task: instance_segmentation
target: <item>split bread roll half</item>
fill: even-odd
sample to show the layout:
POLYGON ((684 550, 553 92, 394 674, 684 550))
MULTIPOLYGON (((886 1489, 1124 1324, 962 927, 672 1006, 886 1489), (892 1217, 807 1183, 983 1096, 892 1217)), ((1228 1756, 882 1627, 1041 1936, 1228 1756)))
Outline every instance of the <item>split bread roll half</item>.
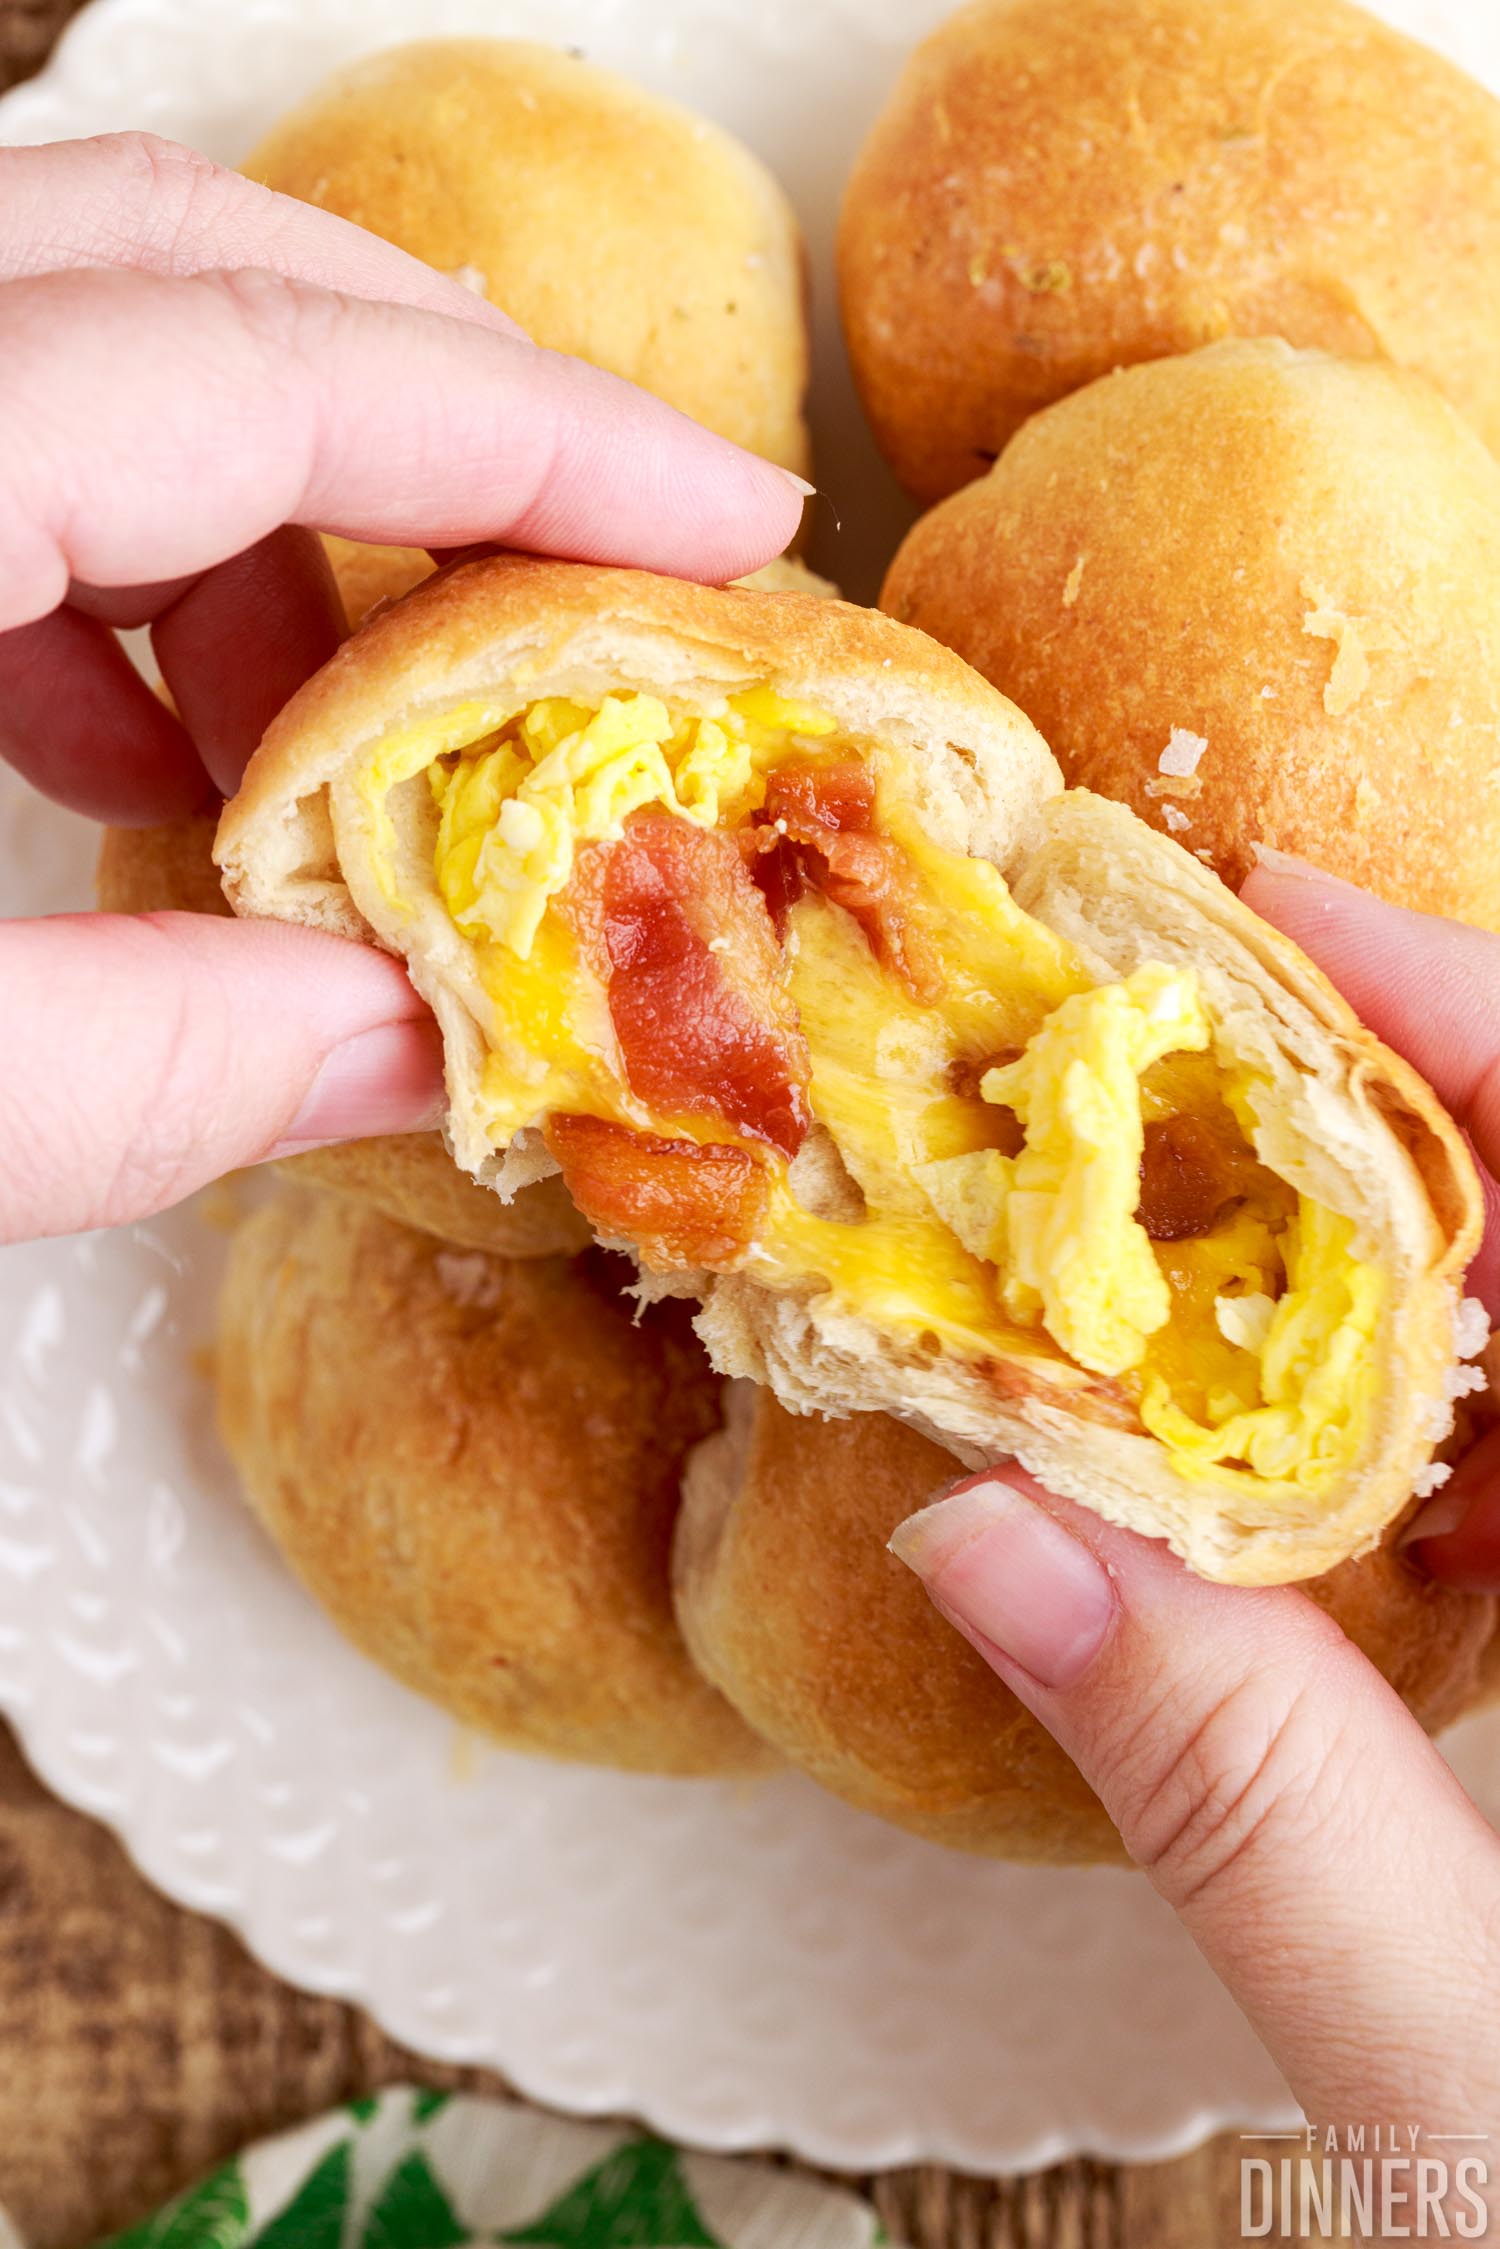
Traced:
POLYGON ((526 41, 476 38, 427 41, 385 49, 341 71, 277 123, 242 167, 253 180, 348 219, 485 295, 545 348, 578 356, 638 384, 716 432, 801 474, 810 458, 802 406, 809 368, 801 235, 786 197, 766 167, 725 130, 564 49, 526 41))
POLYGON ((990 472, 930 511, 911 529, 888 571, 880 606, 942 639, 1031 715, 1071 781, 1118 798, 1210 860, 1234 886, 1249 872, 1257 840, 1298 853, 1399 903, 1500 930, 1500 462, 1422 375, 1266 340, 1230 341, 1107 375, 1028 421, 990 472))
POLYGON ((699 1332, 721 1372, 753 1376, 800 1412, 894 1411, 975 1463, 1013 1453, 1051 1486, 1171 1545, 1202 1574, 1238 1583, 1307 1577, 1370 1545, 1420 1488, 1483 1333, 1461 1317, 1457 1282, 1479 1236, 1478 1185, 1458 1134, 1415 1073, 1367 1034, 1321 976, 1190 856, 1116 804, 1063 786, 1030 722, 945 648, 877 613, 798 595, 715 589, 589 566, 496 557, 437 576, 358 633, 273 723, 221 825, 216 851, 235 909, 375 939, 403 957, 445 1035, 453 1153, 503 1196, 557 1170, 601 1238, 633 1250, 651 1286, 700 1296, 699 1332))
MULTIPOLYGON (((394 1219, 458 1246, 514 1258, 574 1254, 594 1238, 559 1177, 543 1179, 505 1203, 458 1168, 436 1130, 380 1137, 309 1150, 277 1166, 286 1178, 351 1197, 394 1219)), ((101 911, 131 914, 178 911, 231 915, 212 852, 218 816, 192 816, 153 827, 104 829, 96 875, 96 895, 101 911)))
POLYGON ((637 1325, 606 1258, 510 1260, 454 1249, 345 1200, 285 1190, 237 1232, 222 1294, 216 1356, 221 1427, 253 1510, 299 1577, 350 1639, 394 1675, 490 1737, 514 1748, 630 1769, 687 1775, 758 1770, 773 1758, 692 1667, 672 1615, 668 1560, 686 1453, 718 1423, 720 1389, 678 1306, 658 1308, 637 1325))
MULTIPOLYGON (((784 1758, 857 1807, 953 1848, 1022 1860, 1077 1862, 1121 1857, 1120 1841, 1103 1808, 1059 1746, 936 1610, 911 1572, 885 1550, 894 1527, 954 1478, 955 1461, 921 1435, 881 1415, 835 1422, 788 1415, 767 1392, 735 1392, 725 1428, 693 1453, 673 1553, 678 1615, 695 1662, 784 1758)), ((1406 1566, 1388 1544, 1307 1584, 1304 1590, 1366 1654, 1430 1732, 1442 1728, 1482 1697, 1484 1660, 1493 1644, 1495 1601, 1442 1589, 1406 1566)))
POLYGON ((1500 299, 1500 101, 1455 65, 1342 0, 971 0, 915 49, 857 158, 846 189, 837 245, 841 307, 855 380, 882 452, 915 497, 931 502, 983 473, 1029 415, 1116 367, 1184 352, 1226 336, 1266 336, 1423 370, 1500 452, 1500 383, 1489 311, 1500 299))

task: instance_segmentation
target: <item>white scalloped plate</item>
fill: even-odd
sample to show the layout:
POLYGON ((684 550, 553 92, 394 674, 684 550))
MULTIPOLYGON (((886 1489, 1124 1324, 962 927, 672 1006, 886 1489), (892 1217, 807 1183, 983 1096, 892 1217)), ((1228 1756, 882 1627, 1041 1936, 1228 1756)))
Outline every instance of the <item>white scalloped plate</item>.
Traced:
MULTIPOLYGON (((962 1861, 853 1815, 793 1777, 742 1787, 637 1780, 482 1752, 344 1646, 245 1518, 215 1438, 202 1366, 223 1239, 207 1197, 153 1226, 6 1252, 0 1267, 0 1699, 51 1786, 116 1827, 145 1871, 174 1898, 232 1921, 263 1960, 293 1982, 363 2002, 393 2034, 432 2056, 497 2065, 526 2092, 575 2111, 632 2110, 669 2134, 719 2149, 774 2142, 853 2169, 931 2157, 990 2172, 1034 2167, 1076 2151, 1160 2158, 1227 2124, 1274 2129, 1295 2113, 1267 2057, 1154 1894, 1130 1874, 1010 1869, 962 1861)), ((819 315, 815 413, 821 481, 843 526, 821 558, 851 589, 868 591, 904 517, 854 414, 830 308, 829 240, 840 177, 905 44, 944 11, 936 0, 221 0, 100 0, 73 27, 44 77, 0 102, 0 140, 148 125, 234 160, 276 111, 342 58, 414 33, 490 30, 562 39, 721 118, 757 146, 789 185, 809 234, 819 315)), ((86 904, 94 834, 0 775, 0 859, 9 914, 86 904)), ((1489 9, 1407 3, 1388 13, 1500 80, 1500 28, 1489 9)), ((1500 1812, 1500 1719, 1456 1734, 1464 1778, 1500 1812)))

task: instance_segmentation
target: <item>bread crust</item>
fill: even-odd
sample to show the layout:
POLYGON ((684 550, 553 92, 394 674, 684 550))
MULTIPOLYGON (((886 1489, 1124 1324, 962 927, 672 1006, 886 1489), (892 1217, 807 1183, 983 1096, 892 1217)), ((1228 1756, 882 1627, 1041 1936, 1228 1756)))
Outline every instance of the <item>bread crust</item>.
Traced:
POLYGON ((392 727, 473 699, 510 709, 535 696, 641 688, 690 703, 763 680, 830 713, 852 737, 899 746, 912 810, 933 840, 996 862, 1022 906, 1069 939, 1101 978, 1125 975, 1149 958, 1196 969, 1223 1057, 1261 1084, 1260 1153, 1292 1184, 1355 1222, 1363 1247, 1391 1273, 1394 1293, 1377 1341, 1378 1384, 1358 1465, 1320 1499, 1281 1484, 1223 1491, 1180 1475, 1153 1439, 1084 1416, 1055 1387, 1023 1391, 998 1371, 892 1341, 815 1292, 773 1294, 743 1273, 699 1279, 706 1304, 698 1326, 719 1369, 768 1383, 797 1411, 895 1410, 975 1462, 1013 1453, 1055 1488, 1123 1524, 1165 1537, 1201 1574, 1246 1583, 1312 1576, 1368 1546, 1403 1508, 1447 1416, 1459 1276, 1479 1236, 1478 1182, 1454 1127, 1410 1068, 1378 1044, 1309 961, 1252 915, 1192 857, 1104 798, 1061 790, 1051 753, 1019 712, 943 647, 889 619, 833 601, 694 586, 632 572, 498 557, 441 574, 371 621, 273 723, 221 825, 216 851, 236 908, 376 938, 404 958, 445 1032, 452 1144, 465 1166, 506 1190, 537 1167, 533 1149, 501 1158, 486 1139, 481 1091, 487 1004, 468 950, 437 899, 429 841, 398 836, 402 905, 374 875, 367 819, 351 777, 392 727))
POLYGON ((1301 855, 1396 902, 1500 930, 1500 464, 1425 379, 1384 365, 1340 360, 1273 341, 1224 343, 1108 376, 1028 421, 990 473, 921 518, 890 565, 881 605, 950 644, 1034 717, 1071 781, 1117 798, 1200 854, 1237 888, 1260 841, 1301 855), (1159 770, 1174 734, 1195 770, 1177 777, 1159 770))
POLYGON ((722 129, 565 50, 517 40, 453 39, 389 48, 338 74, 279 122, 242 167, 253 179, 353 221, 490 298, 543 347, 580 357, 633 381, 723 435, 802 474, 810 463, 803 405, 808 369, 803 252, 792 208, 768 169, 722 129))
POLYGON ((322 540, 336 578, 350 629, 356 628, 377 605, 398 599, 432 573, 437 565, 424 549, 371 544, 328 535, 322 540))
POLYGON ((1426 372, 1492 446, 1500 450, 1500 380, 1482 307, 1500 302, 1500 103, 1457 67, 1339 0, 979 0, 954 15, 912 55, 850 173, 837 241, 841 309, 857 386, 883 451, 910 492, 930 502, 980 476, 1029 414, 1118 366, 1183 352, 1228 335, 1276 335, 1357 358, 1382 358, 1426 372))
POLYGON ((720 1388, 681 1316, 661 1310, 637 1327, 614 1274, 559 1259, 505 1260, 446 1246, 350 1201, 285 1189, 237 1232, 223 1290, 216 1358, 221 1427, 253 1510, 307 1587, 352 1641, 402 1680, 494 1740, 538 1753, 647 1771, 689 1774, 758 1770, 772 1758, 692 1668, 672 1618, 668 1554, 686 1451, 717 1422, 720 1388))
MULTIPOLYGON (((855 1806, 954 1849, 1019 1860, 1081 1863, 1123 1859, 1118 1833, 1080 1774, 1051 1737, 932 1606, 918 1580, 885 1549, 896 1523, 937 1496, 960 1470, 953 1456, 898 1422, 872 1414, 836 1422, 790 1416, 763 1390, 734 1400, 727 1428, 694 1451, 673 1550, 677 1613, 696 1663, 788 1761, 855 1806)), ((1495 1600, 1440 1588, 1405 1565, 1389 1543, 1301 1588, 1353 1639, 1430 1731, 1449 1723, 1480 1696, 1482 1659, 1493 1635, 1495 1600)))

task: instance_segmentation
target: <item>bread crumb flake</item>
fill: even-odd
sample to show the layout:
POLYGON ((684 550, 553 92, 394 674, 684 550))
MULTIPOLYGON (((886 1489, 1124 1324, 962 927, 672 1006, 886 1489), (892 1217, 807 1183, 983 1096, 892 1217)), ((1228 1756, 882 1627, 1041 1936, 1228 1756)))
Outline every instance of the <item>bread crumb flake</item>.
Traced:
POLYGON ((1175 725, 1171 730, 1168 744, 1161 752, 1158 761, 1158 771, 1162 774, 1179 778, 1193 776, 1208 746, 1207 739, 1175 725))
POLYGON ((1335 651, 1331 670, 1323 691, 1322 703, 1329 716, 1341 717, 1354 708, 1369 685, 1371 675, 1370 654, 1392 646, 1392 634, 1378 622, 1349 615, 1335 605, 1327 593, 1309 581, 1302 586, 1303 597, 1312 604, 1303 619, 1303 634, 1332 642, 1335 651))

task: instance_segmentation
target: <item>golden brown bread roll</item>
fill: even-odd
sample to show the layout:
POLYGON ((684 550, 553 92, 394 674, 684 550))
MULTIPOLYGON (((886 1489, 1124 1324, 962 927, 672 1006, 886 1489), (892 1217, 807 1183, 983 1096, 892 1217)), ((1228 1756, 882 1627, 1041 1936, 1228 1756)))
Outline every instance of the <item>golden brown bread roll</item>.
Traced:
POLYGON ((1121 799, 1239 885, 1259 840, 1291 851, 1407 905, 1500 929, 1500 464, 1423 377, 1266 341, 1224 343, 1108 376, 1030 420, 988 475, 933 509, 911 531, 888 572, 881 605, 944 640, 1029 712, 1071 781, 1121 799))
POLYGON ((355 1644, 410 1685, 497 1741, 554 1756, 682 1775, 753 1770, 771 1761, 761 1745, 692 1668, 672 1618, 668 1556, 685 1453, 717 1423, 720 1388, 675 1307, 635 1321, 616 1274, 560 1259, 506 1260, 451 1248, 349 1201, 284 1190, 238 1231, 223 1289, 216 1355, 221 1427, 254 1511, 308 1588, 355 1644))
POLYGON ((431 555, 422 549, 368 544, 326 534, 323 541, 333 568, 350 628, 356 627, 377 604, 398 599, 436 568, 431 555))
POLYGON ((858 158, 847 188, 838 244, 841 305, 856 380, 879 442, 900 479, 919 499, 934 500, 982 473, 1028 414, 1119 365, 1186 351, 1228 335, 1275 335, 1357 357, 1383 357, 1428 372, 1490 444, 1500 448, 1500 385, 1491 318, 1500 296, 1500 104, 1461 70, 1340 0, 975 0, 916 50, 858 158))
POLYGON ((306 1151, 277 1166, 286 1177, 367 1204, 387 1217, 453 1245, 515 1259, 575 1254, 590 1245, 594 1236, 558 1176, 535 1180, 505 1205, 458 1168, 438 1132, 426 1131, 341 1143, 306 1151))
POLYGON ((797 1410, 899 1412, 977 1462, 1013 1452, 1060 1491, 1172 1543, 1201 1573, 1243 1583, 1310 1576, 1367 1547, 1422 1487, 1479 1334, 1455 1287, 1478 1235, 1478 1184, 1456 1131, 1410 1068, 1371 1039, 1312 965, 1177 846, 1101 796, 1065 790, 1045 745, 1017 710, 933 639, 846 604, 519 557, 451 568, 369 622, 276 719, 222 820, 216 850, 237 908, 377 940, 403 958, 443 1029, 454 1154, 502 1195, 557 1169, 601 1236, 631 1248, 655 1283, 701 1296, 699 1330, 720 1370, 766 1381, 797 1410))
POLYGON ((153 827, 106 828, 102 831, 95 880, 97 903, 103 912, 139 914, 173 910, 222 916, 232 914, 212 855, 218 815, 213 813, 173 820, 153 827))
MULTIPOLYGON (((1085 1861, 1121 1856, 1115 1829, 1068 1757, 931 1604, 916 1577, 884 1548, 893 1528, 955 1478, 959 1464, 919 1434, 879 1415, 837 1422, 789 1416, 767 1392, 735 1396, 727 1429, 698 1448, 690 1465, 673 1558, 678 1614, 697 1665, 786 1759, 856 1806, 953 1848, 1024 1860, 1085 1861)), ((1450 1722, 1475 1700, 1496 1606, 1492 1599, 1439 1589, 1386 1546, 1303 1587, 1366 1653, 1430 1731, 1450 1722)))
POLYGON ((809 451, 802 409, 808 369, 800 237, 785 195, 759 161, 723 130, 564 50, 520 41, 471 39, 427 42, 385 50, 343 71, 277 124, 243 166, 249 177, 353 221, 484 294, 545 347, 575 355, 634 381, 722 435, 797 472, 806 472, 809 451))

